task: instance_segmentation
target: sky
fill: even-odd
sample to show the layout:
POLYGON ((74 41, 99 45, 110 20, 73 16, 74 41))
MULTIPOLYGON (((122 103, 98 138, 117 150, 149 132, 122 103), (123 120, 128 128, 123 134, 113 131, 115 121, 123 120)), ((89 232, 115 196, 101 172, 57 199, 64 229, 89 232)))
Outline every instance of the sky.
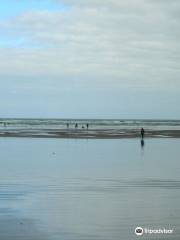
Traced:
POLYGON ((180 119, 180 96, 179 92, 180 86, 180 0, 174 0, 63 0, 0 0, 0 118, 12 117, 73 118, 131 118, 142 119, 146 118, 155 119, 180 119))

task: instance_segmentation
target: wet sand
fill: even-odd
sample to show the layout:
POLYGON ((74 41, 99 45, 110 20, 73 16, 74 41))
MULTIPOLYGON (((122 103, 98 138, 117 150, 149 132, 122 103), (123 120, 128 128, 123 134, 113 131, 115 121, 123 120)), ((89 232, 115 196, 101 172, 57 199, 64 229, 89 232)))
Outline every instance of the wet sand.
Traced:
MULTIPOLYGON (((1 130, 0 133, 0 137, 23 137, 44 138, 79 138, 94 139, 92 138, 99 139, 111 139, 132 138, 137 138, 141 137, 140 130, 138 129, 119 129, 121 130, 115 129, 98 129, 94 130, 74 129, 57 130, 51 129, 37 129, 32 130, 26 129, 19 129, 17 130, 1 130)), ((180 138, 180 130, 155 130, 151 129, 153 130, 146 130, 145 133, 145 138, 180 138)))
POLYGON ((28 240, 47 240, 49 239, 47 235, 37 229, 36 225, 33 220, 29 219, 21 218, 16 217, 18 216, 1 216, 0 219, 0 239, 3 240, 21 240, 19 239, 28 240))
POLYGON ((137 240, 134 230, 138 226, 149 228, 161 228, 174 229, 174 233, 170 235, 145 235, 142 239, 180 240, 180 207, 179 203, 180 195, 180 163, 179 159, 180 153, 180 139, 166 138, 162 139, 154 138, 145 139, 145 143, 142 148, 140 139, 97 139, 89 140, 81 139, 19 138, 12 138, 0 138, 0 148, 1 152, 0 165, 0 240, 103 240, 115 240, 119 239, 128 240, 137 240))

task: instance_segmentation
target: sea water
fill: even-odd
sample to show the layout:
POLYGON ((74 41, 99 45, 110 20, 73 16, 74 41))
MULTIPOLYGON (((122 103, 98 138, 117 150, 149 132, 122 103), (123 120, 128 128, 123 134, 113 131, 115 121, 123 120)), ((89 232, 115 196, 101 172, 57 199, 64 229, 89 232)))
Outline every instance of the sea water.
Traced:
POLYGON ((162 228, 173 229, 173 235, 144 235, 143 239, 180 239, 180 154, 180 139, 146 139, 143 148, 139 139, 99 140, 95 139, 91 140, 18 138, 0 138, 0 239, 37 240, 108 240, 129 240, 138 239, 134 232, 137 226, 144 228, 162 228))
POLYGON ((142 127, 146 129, 167 130, 173 130, 180 129, 180 120, 163 120, 143 119, 145 120, 139 119, 0 119, 0 130, 7 130, 30 129, 37 130, 42 129, 46 130, 53 129, 66 129, 68 123, 68 127, 73 129, 77 123, 79 128, 86 127, 86 124, 89 124, 89 128, 92 129, 138 129, 142 127))

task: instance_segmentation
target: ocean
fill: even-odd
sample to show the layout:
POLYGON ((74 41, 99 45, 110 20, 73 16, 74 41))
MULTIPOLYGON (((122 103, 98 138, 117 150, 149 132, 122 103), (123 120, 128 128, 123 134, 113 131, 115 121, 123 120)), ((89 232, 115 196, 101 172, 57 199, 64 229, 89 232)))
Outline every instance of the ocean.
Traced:
POLYGON ((92 129, 135 129, 143 127, 147 129, 166 130, 180 129, 180 120, 151 120, 145 119, 147 120, 135 119, 7 119, 1 118, 0 121, 0 128, 1 130, 6 129, 66 129, 68 123, 70 128, 74 128, 77 123, 79 128, 86 127, 86 124, 89 124, 89 128, 92 129))

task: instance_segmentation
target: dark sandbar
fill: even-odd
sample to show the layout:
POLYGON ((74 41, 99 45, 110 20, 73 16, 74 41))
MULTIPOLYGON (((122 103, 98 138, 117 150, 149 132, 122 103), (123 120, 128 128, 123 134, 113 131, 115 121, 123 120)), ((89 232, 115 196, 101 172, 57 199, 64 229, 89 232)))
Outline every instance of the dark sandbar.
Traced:
MULTIPOLYGON (((74 130, 74 129, 57 130, 51 129, 25 130, 27 129, 19 129, 17 130, 6 130, 0 131, 0 137, 24 137, 45 138, 77 138, 94 139, 92 138, 99 139, 111 139, 132 138, 137 138, 141 137, 139 129, 119 129, 121 130, 114 129, 110 129, 106 130, 100 129, 95 130, 91 129, 90 130, 78 129, 74 130)), ((145 133, 145 138, 180 138, 180 130, 146 130, 145 133)))

